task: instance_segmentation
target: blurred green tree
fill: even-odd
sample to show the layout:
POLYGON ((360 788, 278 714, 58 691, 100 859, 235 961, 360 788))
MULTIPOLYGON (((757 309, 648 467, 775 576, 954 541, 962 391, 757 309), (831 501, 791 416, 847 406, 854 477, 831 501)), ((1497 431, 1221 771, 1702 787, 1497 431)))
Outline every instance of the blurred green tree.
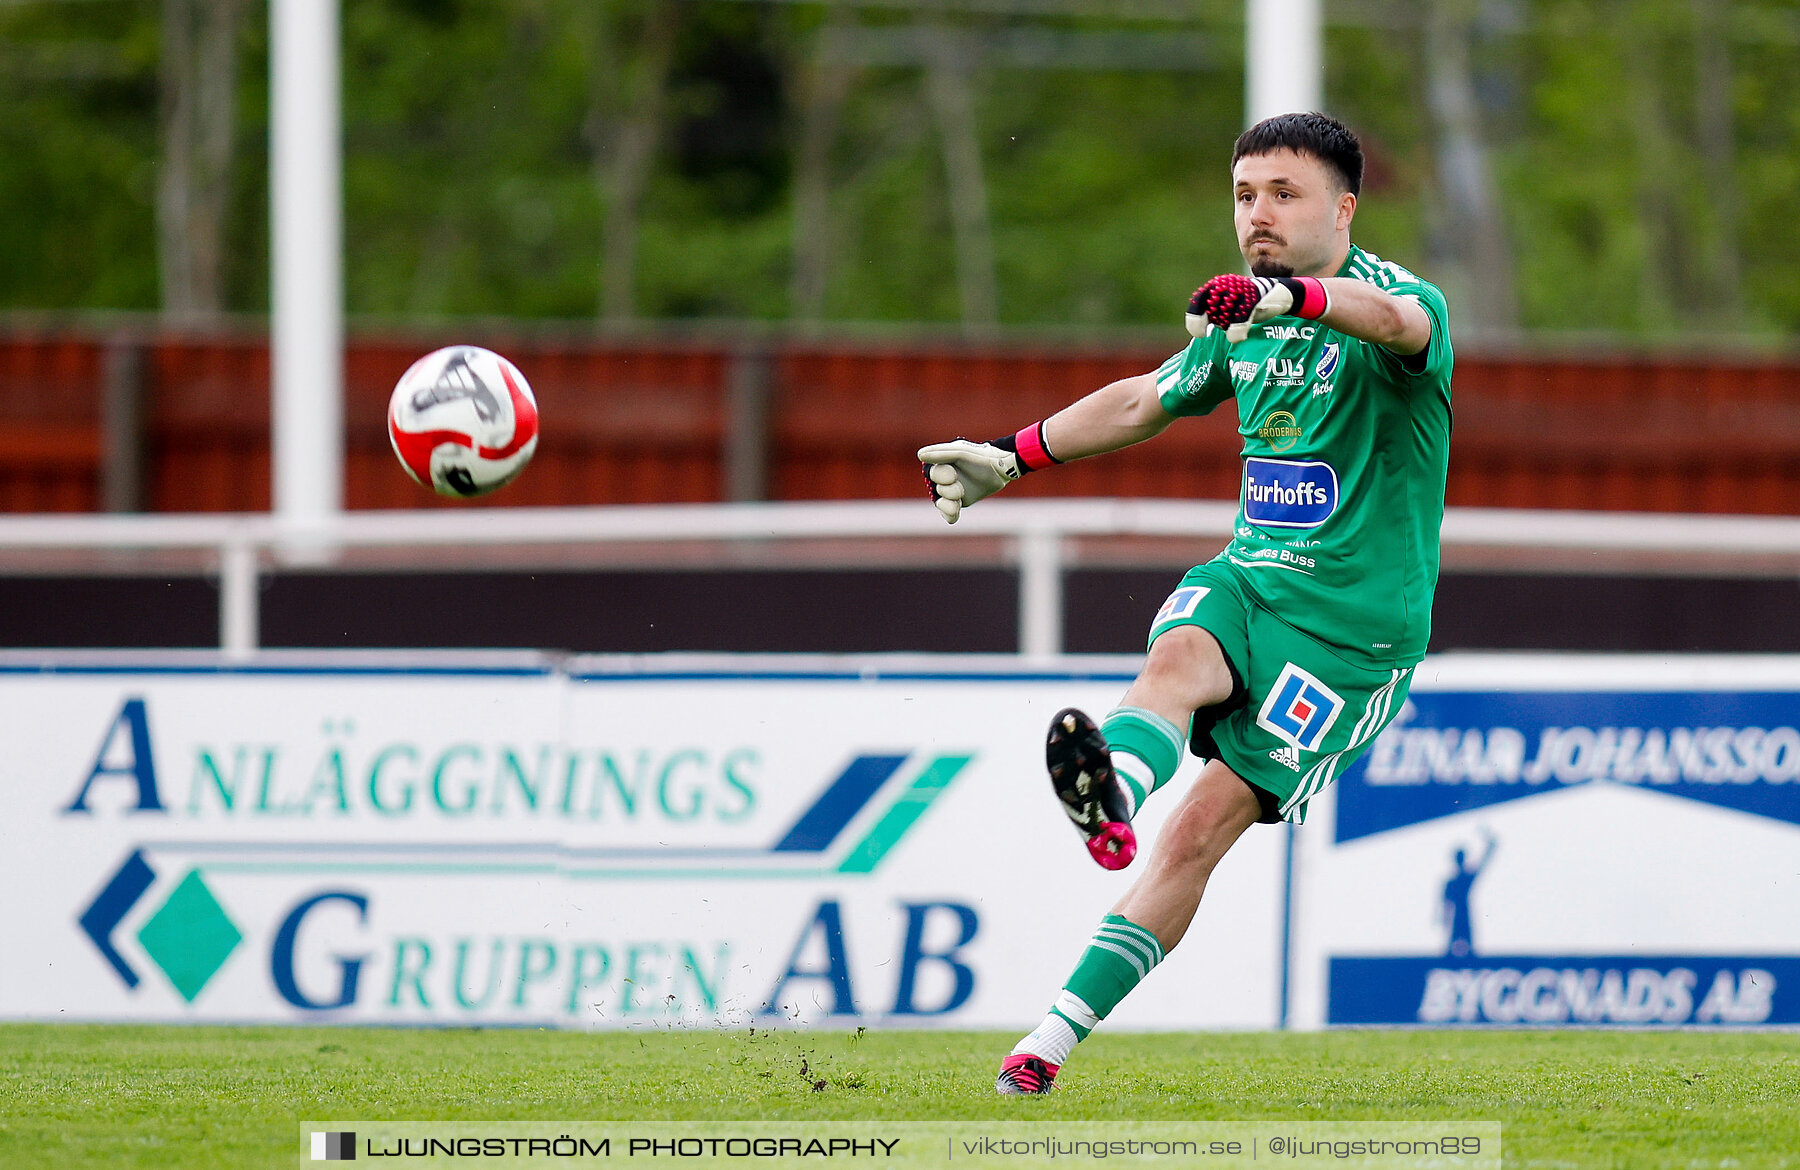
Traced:
MULTIPOLYGON (((914 11, 876 0, 343 0, 347 303, 351 313, 390 318, 738 319, 1003 324, 1069 328, 1169 324, 1184 294, 1205 274, 1236 267, 1224 165, 1242 115, 1242 4, 1225 0, 984 0, 914 11)), ((1694 330, 1775 333, 1800 328, 1800 225, 1787 206, 1800 179, 1800 19, 1773 0, 1341 0, 1329 5, 1327 104, 1366 135, 1370 164, 1358 241, 1460 289, 1461 324, 1658 337, 1694 330)), ((0 308, 259 312, 267 308, 267 10, 249 0, 13 0, 0 9, 0 308)))

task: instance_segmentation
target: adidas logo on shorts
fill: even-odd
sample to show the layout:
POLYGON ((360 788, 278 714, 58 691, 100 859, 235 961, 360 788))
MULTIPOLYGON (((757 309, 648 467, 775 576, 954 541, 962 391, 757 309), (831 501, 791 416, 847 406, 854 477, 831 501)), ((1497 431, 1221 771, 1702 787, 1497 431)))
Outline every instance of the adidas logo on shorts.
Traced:
POLYGON ((1296 772, 1300 771, 1300 766, 1298 749, 1291 746, 1286 746, 1269 751, 1270 758, 1296 772))

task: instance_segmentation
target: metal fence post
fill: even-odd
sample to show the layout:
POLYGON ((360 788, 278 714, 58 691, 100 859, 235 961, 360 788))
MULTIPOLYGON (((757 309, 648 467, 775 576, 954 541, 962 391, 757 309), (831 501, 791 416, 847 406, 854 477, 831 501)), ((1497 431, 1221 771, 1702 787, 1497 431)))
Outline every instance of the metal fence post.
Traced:
POLYGON ((143 510, 145 384, 146 362, 143 344, 129 335, 123 334, 110 338, 105 351, 102 406, 102 464, 100 470, 100 500, 103 511, 114 513, 135 513, 143 510))
POLYGON ((242 660, 253 656, 258 648, 259 634, 258 598, 259 582, 257 547, 248 540, 230 540, 220 547, 220 603, 219 620, 221 653, 228 659, 242 660))
POLYGON ((1019 652, 1024 656, 1038 658, 1054 657, 1062 652, 1063 599, 1062 594, 1062 534, 1055 529, 1031 528, 1021 533, 1018 539, 1020 584, 1019 605, 1019 652))
POLYGON ((728 362, 726 396, 726 426, 722 454, 722 484, 726 501, 738 502, 767 500, 772 397, 775 391, 775 355, 762 343, 750 343, 734 352, 728 362))

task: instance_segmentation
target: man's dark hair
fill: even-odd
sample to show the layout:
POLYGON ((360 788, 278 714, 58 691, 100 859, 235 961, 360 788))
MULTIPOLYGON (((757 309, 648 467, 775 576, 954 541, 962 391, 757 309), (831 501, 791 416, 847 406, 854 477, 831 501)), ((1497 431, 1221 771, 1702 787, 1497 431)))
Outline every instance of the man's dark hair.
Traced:
POLYGON ((1336 173, 1343 189, 1359 196, 1364 166, 1363 153, 1357 136, 1338 120, 1319 112, 1283 114, 1263 120, 1241 134, 1236 141, 1231 161, 1232 169, 1243 157, 1264 155, 1285 149, 1315 157, 1336 173))

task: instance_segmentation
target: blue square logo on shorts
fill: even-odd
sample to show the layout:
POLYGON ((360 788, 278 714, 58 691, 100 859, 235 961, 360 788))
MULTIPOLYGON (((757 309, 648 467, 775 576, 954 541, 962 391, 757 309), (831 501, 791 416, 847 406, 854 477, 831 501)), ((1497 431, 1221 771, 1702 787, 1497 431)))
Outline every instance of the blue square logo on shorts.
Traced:
POLYGON ((1336 693, 1305 670, 1290 662, 1286 664, 1264 702, 1256 720, 1258 725, 1294 747, 1315 752, 1345 703, 1336 693))
POLYGON ((1165 601, 1153 620, 1152 627, 1160 626, 1166 622, 1191 617, 1202 599, 1210 592, 1210 587, 1179 587, 1165 601))

